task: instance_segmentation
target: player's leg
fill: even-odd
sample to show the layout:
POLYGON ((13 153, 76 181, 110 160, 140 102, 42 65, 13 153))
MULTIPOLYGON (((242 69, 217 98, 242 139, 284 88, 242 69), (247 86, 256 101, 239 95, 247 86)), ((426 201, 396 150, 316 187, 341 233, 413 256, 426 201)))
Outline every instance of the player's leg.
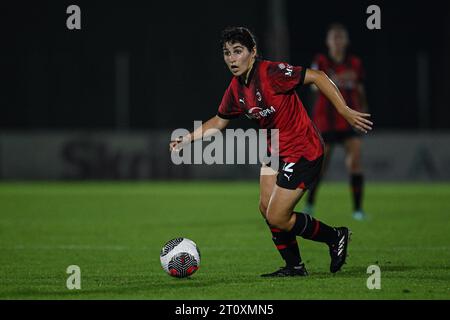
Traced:
MULTIPOLYGON (((298 276, 307 276, 308 274, 303 262, 302 262, 298 245, 296 238, 296 233, 288 231, 288 227, 284 229, 280 228, 281 224, 277 221, 282 221, 283 224, 285 219, 280 219, 276 216, 270 215, 270 221, 269 218, 269 211, 270 201, 273 197, 276 188, 280 188, 275 184, 276 180, 276 176, 274 176, 273 185, 272 184, 270 194, 266 194, 265 201, 267 201, 265 206, 262 206, 265 210, 266 221, 269 226, 272 233, 272 238, 276 246, 283 258, 286 262, 286 266, 274 272, 262 275, 262 277, 275 277, 298 276)), ((289 195, 284 198, 282 194, 276 197, 281 197, 294 205, 298 202, 304 190, 298 189, 298 191, 288 190, 293 196, 296 200, 290 200, 289 195)), ((261 180, 269 180, 261 176, 261 180)))
POLYGON ((268 205, 274 186, 275 186, 278 172, 266 165, 262 165, 260 172, 260 194, 259 209, 264 219, 266 219, 266 214, 268 205))
POLYGON ((345 159, 347 170, 350 176, 350 183, 353 201, 353 217, 358 220, 363 220, 365 217, 364 211, 362 209, 362 202, 364 183, 364 179, 361 161, 361 139, 358 137, 349 137, 344 142, 344 146, 346 155, 346 159, 345 159))
POLYGON ((292 231, 297 235, 307 239, 320 242, 329 243, 335 239, 337 235, 337 233, 335 229, 304 213, 295 212, 294 209, 296 205, 303 195, 305 191, 301 189, 290 190, 276 185, 272 194, 267 212, 267 216, 269 223, 275 227, 284 231, 292 231))
POLYGON ((294 268, 302 264, 302 262, 298 245, 295 234, 283 231, 270 225, 266 217, 267 210, 270 198, 276 183, 277 174, 278 172, 269 167, 263 165, 261 169, 260 182, 260 196, 259 209, 271 231, 272 235, 272 239, 276 247, 287 266, 294 268))
POLYGON ((304 213, 294 212, 294 208, 305 192, 301 189, 292 190, 283 188, 276 185, 272 194, 267 211, 267 217, 270 224, 276 228, 310 240, 324 243, 328 245, 331 259, 330 270, 332 273, 339 271, 342 266, 345 262, 347 251, 347 246, 350 234, 348 228, 344 227, 336 228, 330 226, 304 213))
POLYGON ((307 200, 307 202, 303 211, 303 212, 308 214, 310 215, 314 215, 314 206, 319 185, 327 170, 332 154, 334 146, 334 144, 329 143, 325 143, 324 150, 324 159, 321 172, 320 172, 319 176, 315 182, 316 183, 313 183, 308 191, 307 200))
POLYGON ((349 239, 349 231, 346 227, 338 228, 333 228, 304 213, 294 212, 295 207, 303 195, 306 189, 310 187, 317 177, 322 167, 323 157, 310 161, 303 159, 296 163, 285 163, 282 170, 277 176, 277 182, 272 192, 266 214, 267 219, 270 225, 283 231, 292 233, 303 238, 325 243, 329 246, 331 259, 330 271, 335 272, 339 270, 345 262, 348 239, 349 239))

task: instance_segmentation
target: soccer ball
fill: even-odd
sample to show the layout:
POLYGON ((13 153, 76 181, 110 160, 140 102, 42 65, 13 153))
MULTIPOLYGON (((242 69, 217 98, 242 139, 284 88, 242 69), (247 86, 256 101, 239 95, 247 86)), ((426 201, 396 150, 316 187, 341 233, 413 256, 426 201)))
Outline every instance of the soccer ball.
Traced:
POLYGON ((181 278, 188 277, 197 271, 200 265, 200 252, 195 242, 186 238, 175 238, 166 243, 161 250, 160 259, 162 268, 170 275, 174 277, 181 278))

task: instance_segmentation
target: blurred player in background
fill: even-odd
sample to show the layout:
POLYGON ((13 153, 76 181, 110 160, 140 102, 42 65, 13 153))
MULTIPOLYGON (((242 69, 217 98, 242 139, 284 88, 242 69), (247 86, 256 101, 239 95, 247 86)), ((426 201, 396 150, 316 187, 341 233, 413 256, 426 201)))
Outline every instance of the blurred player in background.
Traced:
MULTIPOLYGON (((320 131, 325 142, 324 163, 321 176, 310 190, 304 211, 310 215, 314 215, 314 205, 319 183, 326 171, 335 144, 343 145, 345 152, 345 163, 349 175, 353 201, 353 218, 357 220, 363 220, 366 216, 362 208, 364 179, 361 161, 361 137, 337 111, 332 106, 330 101, 323 93, 319 92, 312 114, 312 119, 320 131)), ((361 61, 357 56, 348 53, 349 39, 347 28, 340 24, 332 24, 327 31, 326 42, 328 49, 328 54, 318 54, 313 61, 312 69, 324 71, 339 89, 346 103, 356 110, 365 113, 369 112, 363 83, 364 73, 361 61)), ((312 86, 313 90, 317 91, 316 87, 312 86)))
POLYGON ((332 227, 306 214, 293 211, 304 193, 316 180, 322 168, 323 156, 323 143, 319 133, 314 126, 295 90, 298 86, 314 83, 325 96, 332 101, 331 108, 336 108, 341 115, 356 128, 365 134, 372 124, 367 118, 371 115, 358 112, 348 107, 339 91, 324 72, 309 69, 284 63, 261 60, 258 56, 256 40, 252 33, 247 28, 235 27, 224 30, 221 39, 221 46, 224 60, 233 76, 230 84, 225 92, 216 115, 192 132, 171 142, 169 147, 171 151, 179 151, 183 145, 212 134, 211 130, 222 130, 228 125, 230 120, 244 115, 256 122, 263 129, 279 129, 278 156, 280 160, 280 170, 263 164, 260 177, 260 199, 259 208, 272 233, 272 238, 286 265, 275 272, 262 275, 266 277, 307 276, 307 272, 301 257, 296 237, 300 236, 307 239, 324 243, 328 246, 331 259, 330 268, 331 273, 339 271, 345 262, 349 232, 347 227, 332 227))

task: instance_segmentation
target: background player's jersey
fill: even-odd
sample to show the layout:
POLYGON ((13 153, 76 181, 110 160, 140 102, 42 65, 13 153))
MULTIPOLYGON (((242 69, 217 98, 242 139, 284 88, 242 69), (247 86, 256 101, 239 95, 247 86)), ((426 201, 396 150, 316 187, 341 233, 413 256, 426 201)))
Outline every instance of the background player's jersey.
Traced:
POLYGON ((303 84, 306 68, 294 66, 284 63, 265 61, 256 61, 249 76, 248 83, 244 84, 238 76, 233 78, 222 99, 218 112, 219 117, 227 119, 235 118, 243 114, 257 122, 262 129, 279 129, 279 156, 285 162, 297 162, 302 156, 308 160, 314 160, 323 154, 322 140, 318 131, 312 123, 295 90, 297 86, 303 84))
MULTIPOLYGON (((358 111, 361 111, 361 106, 360 95, 358 89, 358 85, 363 81, 364 73, 360 59, 353 55, 347 55, 342 63, 335 63, 328 55, 320 54, 315 57, 311 69, 320 70, 326 73, 339 89, 348 106, 358 111)), ((338 131, 344 131, 353 130, 350 125, 336 110, 328 99, 320 92, 314 107, 312 117, 313 121, 321 132, 338 131)))

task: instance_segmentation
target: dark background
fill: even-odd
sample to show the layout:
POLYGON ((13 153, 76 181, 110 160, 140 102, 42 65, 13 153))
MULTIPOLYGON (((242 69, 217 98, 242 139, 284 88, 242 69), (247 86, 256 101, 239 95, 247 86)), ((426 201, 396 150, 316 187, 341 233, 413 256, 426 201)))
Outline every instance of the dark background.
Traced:
MULTIPOLYGON (((70 129, 117 129, 115 106, 115 56, 123 52, 129 56, 129 129, 133 130, 190 127, 193 120, 205 120, 215 114, 223 93, 231 78, 222 60, 219 36, 224 27, 232 25, 247 26, 256 33, 264 59, 274 59, 267 53, 278 44, 267 40, 270 29, 269 18, 271 14, 267 1, 117 1, 18 1, 2 5, 1 31, 3 44, 0 53, 1 82, 0 109, 0 125, 3 130, 70 129), (67 30, 66 25, 66 7, 75 3, 81 7, 81 30, 67 30)), ((315 53, 325 50, 324 42, 326 27, 332 22, 341 22, 348 26, 351 42, 351 51, 362 57, 367 75, 366 85, 370 108, 377 128, 415 130, 449 129, 450 49, 450 11, 445 1, 290 1, 286 1, 285 9, 290 43, 289 63, 309 66, 315 53), (418 58, 419 54, 428 61, 426 109, 420 112, 418 96, 418 58), (366 7, 375 3, 381 7, 381 30, 367 30, 366 25, 366 7)), ((309 109, 312 103, 309 91, 303 88, 299 91, 309 109)))

